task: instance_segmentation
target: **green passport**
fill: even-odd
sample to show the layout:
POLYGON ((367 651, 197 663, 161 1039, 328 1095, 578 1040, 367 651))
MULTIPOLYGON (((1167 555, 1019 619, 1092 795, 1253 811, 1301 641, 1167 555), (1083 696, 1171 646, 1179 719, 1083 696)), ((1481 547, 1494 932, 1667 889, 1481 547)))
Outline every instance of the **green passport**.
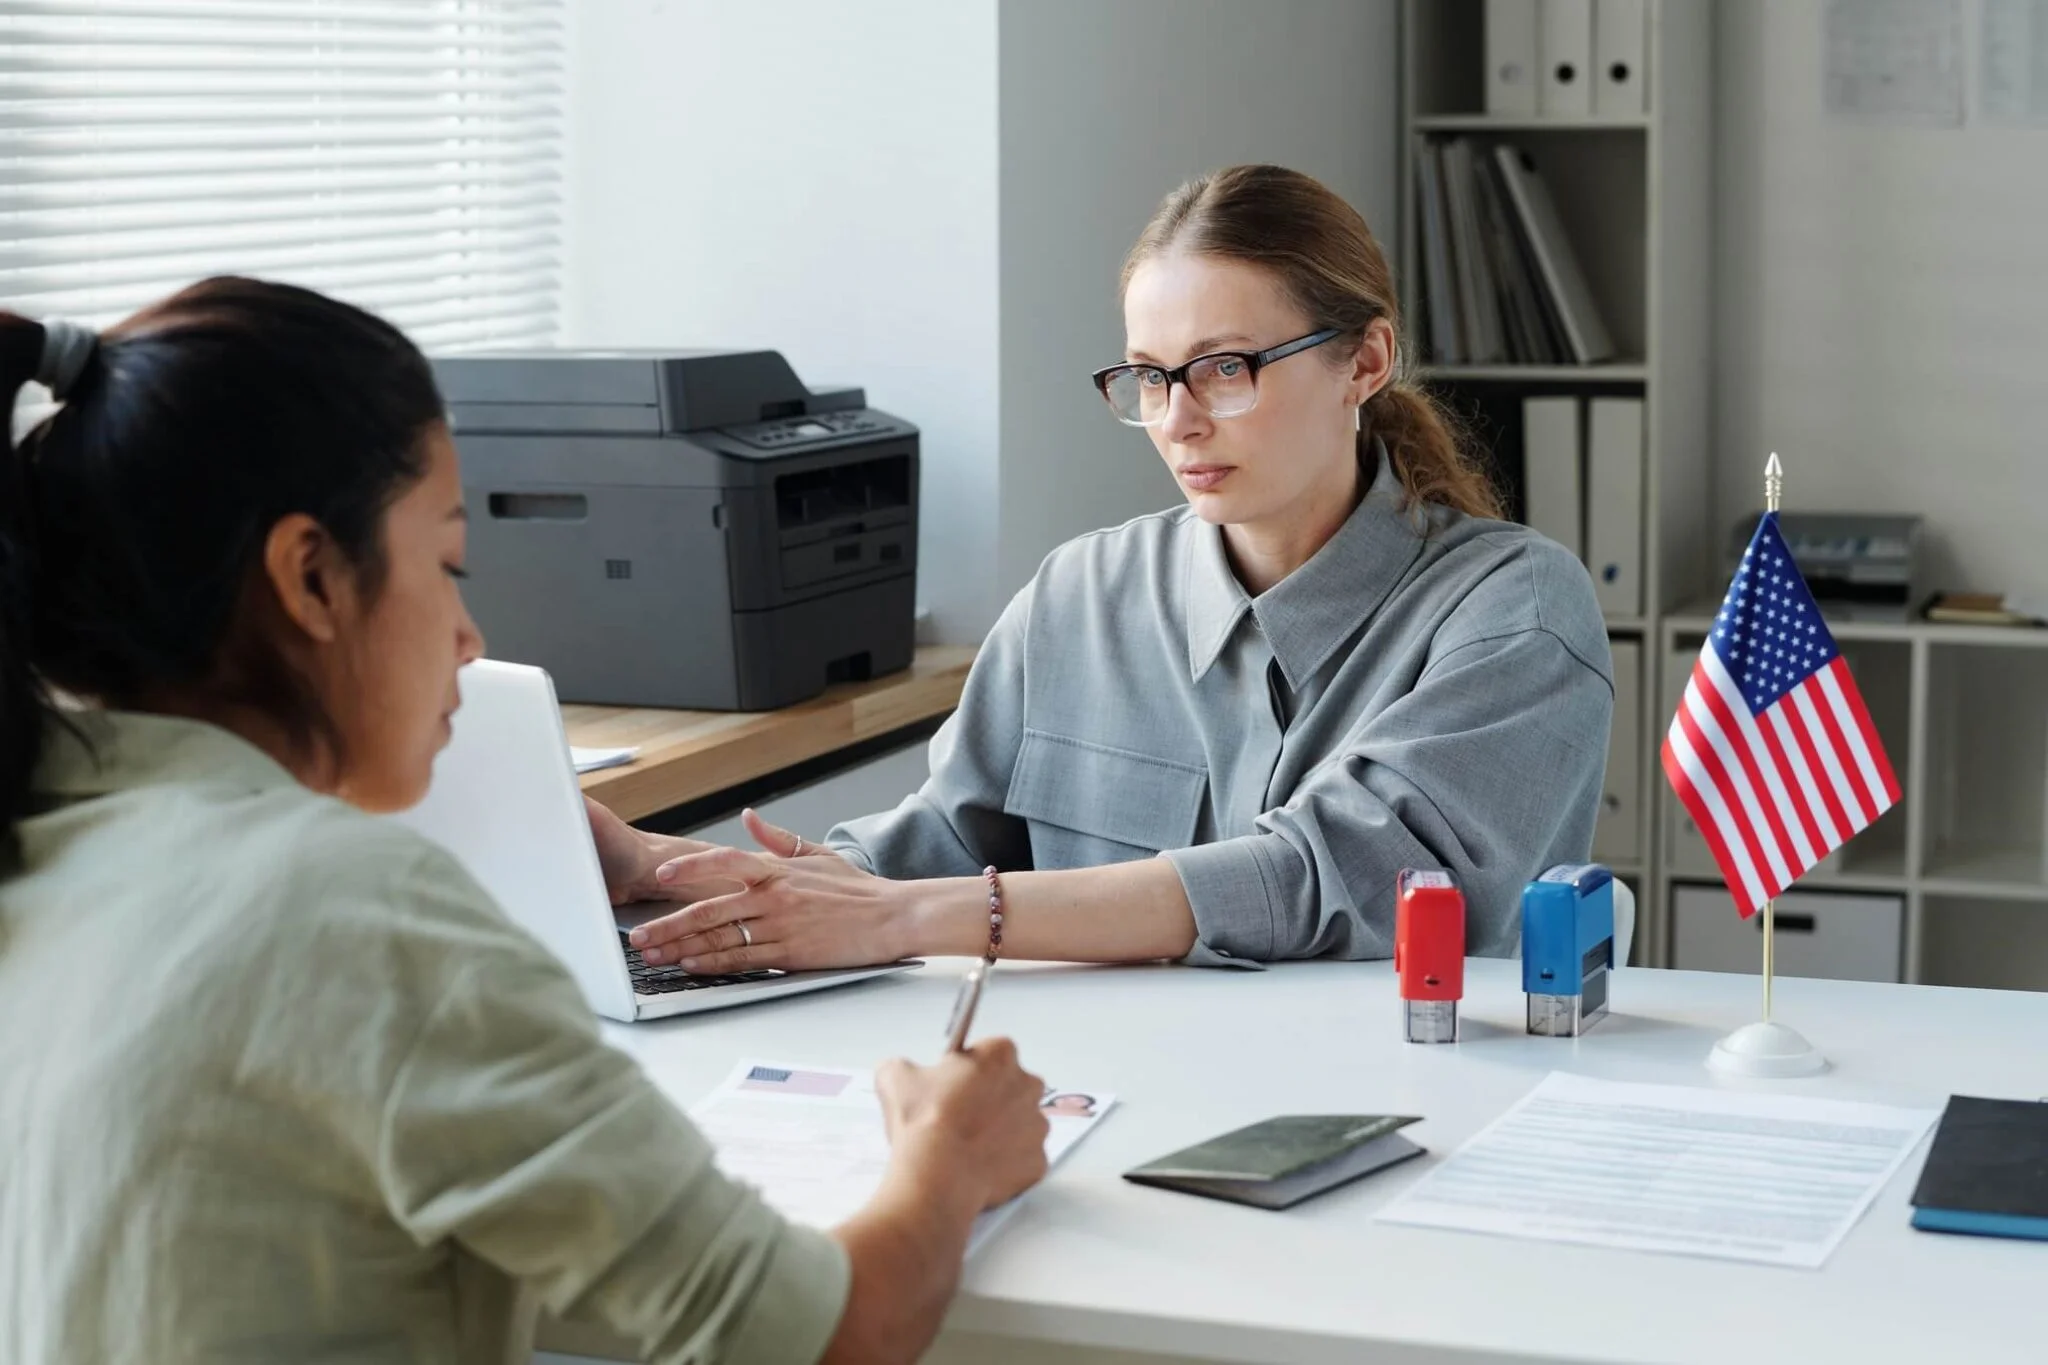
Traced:
POLYGON ((1397 1130, 1418 1121, 1418 1116, 1300 1115, 1268 1119, 1170 1154, 1124 1173, 1129 1181, 1270 1209, 1280 1209, 1425 1152, 1397 1130))

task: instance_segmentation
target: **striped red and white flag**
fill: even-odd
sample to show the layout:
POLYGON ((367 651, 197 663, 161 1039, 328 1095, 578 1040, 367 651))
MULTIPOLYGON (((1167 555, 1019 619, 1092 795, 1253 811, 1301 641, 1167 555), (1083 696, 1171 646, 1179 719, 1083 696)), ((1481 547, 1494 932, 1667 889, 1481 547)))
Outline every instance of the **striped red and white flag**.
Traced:
POLYGON ((1741 914, 1746 919, 1900 800, 1900 788, 1860 693, 1780 533, 1775 512, 1762 517, 1699 656, 1662 749, 1662 765, 1678 797, 1705 837, 1741 914))

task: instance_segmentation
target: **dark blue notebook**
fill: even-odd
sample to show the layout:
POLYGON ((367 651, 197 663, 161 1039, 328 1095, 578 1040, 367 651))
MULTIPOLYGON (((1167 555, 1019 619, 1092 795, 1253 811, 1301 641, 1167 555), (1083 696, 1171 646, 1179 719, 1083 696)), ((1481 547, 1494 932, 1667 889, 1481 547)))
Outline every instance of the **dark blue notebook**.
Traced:
POLYGON ((1912 1199, 1914 1227, 1931 1231, 2048 1240, 2048 1103, 1952 1096, 1943 1114, 1912 1199))

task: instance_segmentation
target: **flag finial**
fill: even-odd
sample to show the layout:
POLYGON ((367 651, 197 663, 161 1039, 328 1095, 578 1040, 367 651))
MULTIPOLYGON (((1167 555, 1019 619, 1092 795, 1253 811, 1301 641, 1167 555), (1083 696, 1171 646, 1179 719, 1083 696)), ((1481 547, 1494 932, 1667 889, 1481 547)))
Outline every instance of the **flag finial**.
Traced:
POLYGON ((1779 510, 1782 495, 1783 475, 1783 467, 1778 455, 1773 451, 1766 460, 1765 481, 1766 511, 1775 512, 1779 510))

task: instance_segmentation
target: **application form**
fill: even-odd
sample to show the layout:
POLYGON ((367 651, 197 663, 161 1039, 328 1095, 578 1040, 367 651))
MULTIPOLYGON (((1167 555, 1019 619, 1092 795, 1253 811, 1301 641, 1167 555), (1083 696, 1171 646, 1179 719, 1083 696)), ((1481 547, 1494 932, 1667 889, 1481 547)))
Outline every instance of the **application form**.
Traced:
POLYGON ((1553 1072, 1518 1103, 1379 1213, 1380 1221, 1625 1249, 1705 1256, 1818 1269, 1933 1125, 1939 1111, 1691 1087, 1618 1083, 1553 1072))
MULTIPOLYGON (((870 1073, 752 1060, 742 1061, 720 1086, 689 1112, 716 1149, 718 1165, 727 1175, 759 1189, 766 1202, 793 1221, 827 1229, 845 1221, 867 1203, 880 1187, 890 1153, 881 1107, 870 1073)), ((1051 1125, 1045 1146, 1049 1166, 1055 1165, 1103 1119, 1117 1098, 1110 1093, 1048 1088, 1040 1104, 1051 1125)), ((970 1256, 983 1245, 1018 1204, 1014 1200, 978 1219, 967 1247, 970 1256)))

